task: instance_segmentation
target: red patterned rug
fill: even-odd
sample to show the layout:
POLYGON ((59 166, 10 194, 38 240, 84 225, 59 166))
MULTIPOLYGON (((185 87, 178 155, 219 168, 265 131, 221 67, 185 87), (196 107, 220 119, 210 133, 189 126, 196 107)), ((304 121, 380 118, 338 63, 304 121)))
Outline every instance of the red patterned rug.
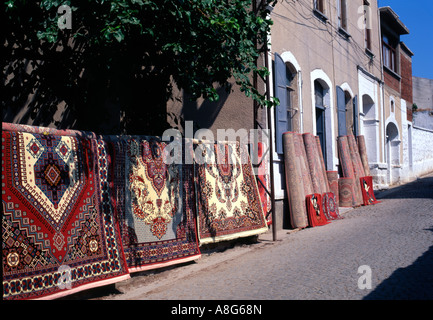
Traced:
POLYGON ((356 202, 354 194, 354 179, 352 178, 339 178, 338 182, 339 184, 339 206, 342 207, 352 207, 356 206, 356 202))
MULTIPOLYGON (((362 198, 362 192, 360 186, 358 182, 360 176, 355 174, 354 162, 353 161, 352 154, 350 150, 349 141, 347 136, 339 136, 337 142, 338 140, 338 146, 340 165, 342 170, 342 174, 344 178, 349 178, 353 180, 352 185, 352 189, 353 189, 352 193, 354 201, 352 206, 359 206, 363 203, 362 198)), ((341 200, 341 190, 340 192, 340 202, 341 200)))
POLYGON ((306 200, 307 212, 309 224, 310 227, 316 227, 325 225, 329 223, 330 223, 326 218, 323 211, 322 206, 322 195, 318 194, 310 194, 312 195, 307 195, 306 200))
POLYGON ((337 207, 339 207, 339 188, 338 183, 339 175, 337 171, 327 171, 327 176, 329 184, 330 192, 332 192, 334 194, 337 207))
POLYGON ((167 144, 156 137, 134 136, 126 136, 119 138, 111 136, 104 139, 111 140, 111 151, 114 161, 114 195, 126 259, 130 272, 149 270, 198 259, 201 255, 198 246, 195 223, 194 202, 194 191, 192 165, 168 164, 164 163, 164 152, 167 144))
POLYGON ((129 278, 128 272, 117 227, 113 214, 108 192, 108 160, 104 144, 100 141, 69 136, 13 131, 2 131, 2 241, 3 299, 49 299, 61 297, 87 289, 120 281, 129 278))
POLYGON ((303 140, 305 147, 306 152, 306 156, 311 178, 314 193, 318 193, 322 194, 328 191, 327 182, 327 177, 325 180, 326 170, 324 173, 320 158, 315 137, 310 133, 304 133, 303 136, 303 140))
POLYGON ((382 202, 377 200, 376 199, 375 194, 374 194, 372 178, 371 176, 365 176, 367 177, 362 177, 360 178, 360 182, 362 190, 363 198, 363 206, 376 204, 382 202))
POLYGON ((194 161, 196 182, 198 223, 198 230, 200 244, 215 242, 259 234, 268 231, 267 223, 261 206, 260 197, 255 177, 253 173, 252 166, 245 146, 238 143, 221 142, 219 143, 195 141, 194 146, 195 154, 203 155, 203 161, 194 161))
POLYGON ((360 156, 363 167, 364 168, 365 176, 371 176, 370 171, 367 153, 365 138, 365 137, 361 135, 356 137, 360 156))
POLYGON ((268 162, 269 162, 268 152, 264 151, 267 149, 265 144, 262 142, 258 142, 257 147, 258 145, 258 158, 259 164, 257 178, 257 182, 261 201, 263 210, 265 214, 267 223, 268 226, 272 224, 272 217, 270 209, 271 209, 271 203, 270 196, 266 190, 270 191, 270 181, 269 166, 268 162))
POLYGON ((333 220, 342 219, 342 218, 339 213, 339 208, 336 201, 336 196, 331 192, 327 193, 322 194, 322 202, 323 212, 327 220, 333 220))

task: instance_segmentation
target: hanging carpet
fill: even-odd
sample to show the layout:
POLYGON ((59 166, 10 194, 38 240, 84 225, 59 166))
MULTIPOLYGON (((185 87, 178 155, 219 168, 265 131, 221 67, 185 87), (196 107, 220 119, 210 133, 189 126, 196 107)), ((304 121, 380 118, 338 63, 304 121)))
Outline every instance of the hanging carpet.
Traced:
POLYGON ((271 209, 271 201, 270 196, 267 191, 270 191, 270 183, 269 162, 269 158, 268 156, 269 152, 267 148, 265 143, 261 142, 257 142, 258 152, 258 157, 259 165, 257 169, 258 170, 257 175, 257 183, 258 187, 263 210, 266 217, 267 224, 268 226, 272 224, 272 217, 270 209, 271 209))
POLYGON ((241 145, 237 142, 210 142, 194 140, 194 155, 199 155, 200 159, 195 159, 194 168, 196 187, 197 211, 198 222, 197 220, 199 240, 200 244, 212 243, 260 234, 268 230, 266 219, 262 207, 259 193, 251 162, 245 145, 241 145))
MULTIPOLYGON (((196 233, 194 210, 194 191, 192 165, 173 164, 165 164, 165 149, 168 145, 157 137, 137 136, 106 136, 105 139, 110 140, 111 150, 114 166, 114 192, 113 197, 116 202, 116 212, 119 222, 125 255, 128 266, 130 272, 149 270, 198 259, 200 255, 196 233)), ((180 144, 178 151, 183 155, 180 144)))
POLYGON ((3 299, 50 299, 62 297, 79 291, 117 282, 129 278, 118 229, 113 213, 108 188, 108 172, 109 162, 104 144, 100 141, 69 136, 56 135, 51 133, 40 134, 35 127, 15 127, 15 131, 7 131, 3 125, 2 138, 2 242, 3 299), (19 129, 26 130, 31 132, 17 131, 19 129))

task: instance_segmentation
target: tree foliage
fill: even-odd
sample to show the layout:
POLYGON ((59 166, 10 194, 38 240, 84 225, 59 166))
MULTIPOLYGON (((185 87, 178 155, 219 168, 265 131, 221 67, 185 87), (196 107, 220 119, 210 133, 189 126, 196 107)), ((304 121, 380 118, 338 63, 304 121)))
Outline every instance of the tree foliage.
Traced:
MULTIPOLYGON (((258 12, 253 12, 251 0, 162 0, 158 1, 140 0, 45 0, 39 1, 7 0, 4 5, 5 18, 1 22, 4 38, 3 85, 11 89, 9 103, 13 104, 22 99, 23 81, 31 82, 37 90, 34 94, 49 96, 56 90, 56 95, 74 109, 81 105, 98 104, 95 97, 95 90, 101 90, 109 97, 126 105, 133 103, 128 88, 134 87, 133 82, 151 82, 162 86, 161 94, 166 101, 170 94, 170 81, 174 81, 179 88, 184 89, 194 98, 202 96, 211 100, 219 99, 214 83, 225 84, 232 76, 246 95, 268 107, 275 105, 275 100, 270 101, 253 86, 251 80, 254 74, 264 78, 269 72, 266 68, 257 66, 256 62, 266 41, 272 22, 268 17, 268 5, 274 5, 275 0, 262 0, 258 12), (72 9, 72 29, 59 29, 58 20, 61 15, 56 11, 64 3, 72 9)), ((43 111, 34 98, 33 116, 43 111)))

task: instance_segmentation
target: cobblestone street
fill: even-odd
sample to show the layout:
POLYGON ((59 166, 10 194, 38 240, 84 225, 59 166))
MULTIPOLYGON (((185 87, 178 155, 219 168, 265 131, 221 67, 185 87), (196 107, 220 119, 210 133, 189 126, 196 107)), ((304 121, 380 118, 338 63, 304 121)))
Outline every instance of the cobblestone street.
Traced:
POLYGON ((409 184, 380 193, 381 204, 353 209, 344 214, 344 219, 333 222, 326 226, 301 230, 297 232, 279 231, 279 241, 273 243, 269 234, 259 237, 259 243, 238 245, 223 252, 203 253, 203 257, 196 262, 153 273, 135 275, 129 280, 116 285, 116 293, 99 298, 106 299, 237 299, 354 299, 433 299, 433 204, 433 174, 409 184), (371 289, 359 289, 358 279, 365 274, 358 273, 358 267, 367 265, 371 270, 371 289))

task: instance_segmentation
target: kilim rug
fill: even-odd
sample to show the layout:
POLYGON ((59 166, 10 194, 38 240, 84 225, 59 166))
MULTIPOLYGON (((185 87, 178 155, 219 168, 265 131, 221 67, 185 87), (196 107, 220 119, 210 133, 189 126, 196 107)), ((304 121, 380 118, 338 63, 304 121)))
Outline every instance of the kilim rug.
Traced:
POLYGON ((307 195, 306 200, 307 211, 309 224, 310 227, 316 227, 325 225, 329 223, 330 223, 326 218, 323 212, 322 207, 322 196, 319 194, 310 194, 312 195, 307 195))
POLYGON ((330 191, 331 192, 334 194, 337 207, 339 207, 339 188, 338 183, 339 175, 337 171, 327 171, 327 175, 330 191))
POLYGON ((358 136, 357 137, 357 142, 361 159, 362 164, 364 169, 365 175, 365 176, 369 176, 371 175, 370 170, 367 153, 366 145, 365 141, 365 137, 362 135, 358 136))
POLYGON ((338 182, 339 184, 339 206, 342 207, 351 207, 356 206, 356 202, 354 194, 354 186, 355 180, 352 178, 339 178, 338 182))
POLYGON ((342 219, 342 218, 339 213, 339 208, 336 201, 336 196, 331 192, 327 192, 329 193, 324 193, 322 196, 322 200, 323 212, 325 216, 328 221, 331 220, 342 219))
POLYGON ((114 159, 114 198, 116 202, 116 210, 119 221, 125 255, 128 266, 130 272, 149 270, 198 259, 201 255, 198 246, 195 223, 194 208, 194 191, 192 165, 173 164, 165 164, 164 155, 167 144, 156 137, 138 136, 125 136, 119 137, 107 136, 106 139, 111 141, 112 148, 111 153, 114 159))
POLYGON ((104 145, 94 139, 83 139, 75 137, 14 131, 2 131, 2 247, 3 299, 49 299, 62 297, 83 290, 117 282, 129 278, 118 229, 114 219, 108 192, 108 161, 104 145))
POLYGON ((363 200, 363 204, 364 206, 369 205, 380 203, 381 201, 376 200, 375 194, 374 194, 372 178, 371 176, 365 176, 367 177, 362 177, 361 176, 360 181, 362 188, 363 200))
POLYGON ((241 145, 237 142, 221 142, 217 143, 200 141, 194 141, 194 151, 196 155, 201 154, 203 161, 194 161, 196 183, 198 226, 198 232, 200 244, 215 242, 260 234, 268 230, 266 220, 262 208, 256 180, 245 145, 241 145))
POLYGON ((304 186, 304 182, 311 185, 311 180, 310 175, 304 177, 302 168, 304 161, 300 147, 301 145, 297 137, 297 134, 293 132, 287 132, 283 134, 284 156, 285 167, 286 189, 289 205, 289 215, 292 228, 304 228, 308 226, 308 219, 306 209, 306 195, 304 186))

